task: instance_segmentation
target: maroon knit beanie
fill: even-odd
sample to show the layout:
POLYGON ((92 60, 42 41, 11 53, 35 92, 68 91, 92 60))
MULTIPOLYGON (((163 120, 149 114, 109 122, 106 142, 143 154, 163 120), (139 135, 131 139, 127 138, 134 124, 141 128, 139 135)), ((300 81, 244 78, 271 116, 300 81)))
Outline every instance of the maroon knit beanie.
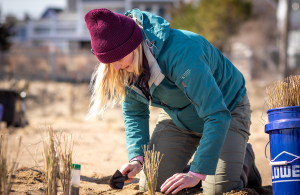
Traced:
POLYGON ((100 62, 105 63, 111 63, 119 60, 126 56, 137 48, 141 44, 143 37, 141 30, 137 24, 130 18, 126 16, 116 13, 114 13, 107 9, 103 8, 99 9, 94 9, 88 12, 84 17, 86 24, 91 36, 91 42, 92 50, 94 54, 100 62))

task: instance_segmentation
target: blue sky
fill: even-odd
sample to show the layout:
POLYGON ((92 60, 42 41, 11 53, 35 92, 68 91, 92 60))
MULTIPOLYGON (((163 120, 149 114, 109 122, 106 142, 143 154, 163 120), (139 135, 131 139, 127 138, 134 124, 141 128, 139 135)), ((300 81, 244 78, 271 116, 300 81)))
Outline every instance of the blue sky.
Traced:
POLYGON ((24 18, 24 13, 28 13, 33 19, 38 19, 48 6, 62 8, 66 7, 66 0, 0 0, 0 8, 2 13, 2 17, 10 13, 15 15, 17 18, 22 19, 24 18))

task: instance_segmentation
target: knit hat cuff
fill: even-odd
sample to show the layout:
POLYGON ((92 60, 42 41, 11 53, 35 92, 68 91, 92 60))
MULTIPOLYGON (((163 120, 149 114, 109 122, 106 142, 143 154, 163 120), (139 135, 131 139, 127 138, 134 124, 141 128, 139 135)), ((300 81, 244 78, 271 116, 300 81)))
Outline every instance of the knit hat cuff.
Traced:
POLYGON ((141 43, 143 39, 143 36, 141 30, 138 26, 139 25, 135 24, 135 28, 133 33, 129 39, 124 43, 118 47, 110 51, 101 53, 98 53, 94 51, 94 54, 100 62, 108 64, 109 63, 115 62, 123 58, 129 54, 137 48, 141 43))

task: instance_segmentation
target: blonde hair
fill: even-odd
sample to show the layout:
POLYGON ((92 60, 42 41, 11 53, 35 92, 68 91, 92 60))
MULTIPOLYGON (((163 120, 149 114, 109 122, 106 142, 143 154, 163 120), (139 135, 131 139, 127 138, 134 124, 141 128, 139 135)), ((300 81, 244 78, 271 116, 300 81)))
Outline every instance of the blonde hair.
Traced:
POLYGON ((100 63, 96 68, 92 75, 90 86, 92 93, 89 112, 86 117, 86 119, 102 114, 103 115, 105 111, 109 106, 113 107, 116 103, 117 104, 121 105, 125 99, 126 93, 125 87, 132 83, 143 71, 142 58, 142 43, 133 51, 134 58, 133 63, 133 72, 129 72, 125 70, 121 69, 117 72, 113 66, 114 65, 100 63))

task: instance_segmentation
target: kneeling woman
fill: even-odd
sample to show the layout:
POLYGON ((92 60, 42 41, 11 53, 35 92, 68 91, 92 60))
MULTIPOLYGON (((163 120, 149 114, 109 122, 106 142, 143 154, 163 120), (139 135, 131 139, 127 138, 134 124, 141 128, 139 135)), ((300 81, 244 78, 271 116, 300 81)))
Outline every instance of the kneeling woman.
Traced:
MULTIPOLYGON (((93 92, 89 117, 103 113, 110 103, 121 103, 124 116, 127 150, 129 162, 121 167, 122 174, 128 173, 129 178, 133 177, 142 170, 143 158, 142 146, 149 144, 164 155, 158 171, 157 191, 168 193, 175 193, 185 188, 196 186, 202 180, 203 192, 212 195, 246 187, 255 187, 261 185, 261 178, 254 162, 254 155, 251 145, 247 143, 249 135, 250 119, 251 112, 250 105, 246 92, 244 77, 223 54, 201 36, 192 32, 170 28, 168 22, 161 17, 135 9, 128 11, 125 15, 117 14, 103 8, 89 11, 85 16, 86 24, 91 36, 92 51, 100 63, 92 78, 93 92), (162 109, 152 136, 149 139, 149 106, 154 106, 162 109), (194 156, 189 172, 183 171, 189 161, 194 156)), ((143 190, 146 186, 143 174, 141 174, 140 189, 143 190)))

